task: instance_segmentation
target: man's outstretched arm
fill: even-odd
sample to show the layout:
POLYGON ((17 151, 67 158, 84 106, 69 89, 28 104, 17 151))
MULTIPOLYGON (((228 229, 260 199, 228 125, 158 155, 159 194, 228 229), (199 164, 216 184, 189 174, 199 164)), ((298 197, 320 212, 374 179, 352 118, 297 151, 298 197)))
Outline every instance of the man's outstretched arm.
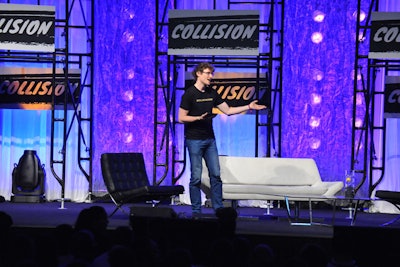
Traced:
POLYGON ((265 105, 261 105, 257 104, 258 100, 255 100, 250 103, 250 104, 242 106, 235 107, 231 107, 225 102, 217 106, 220 111, 227 115, 231 115, 238 114, 244 112, 248 110, 260 110, 265 109, 268 107, 265 105))

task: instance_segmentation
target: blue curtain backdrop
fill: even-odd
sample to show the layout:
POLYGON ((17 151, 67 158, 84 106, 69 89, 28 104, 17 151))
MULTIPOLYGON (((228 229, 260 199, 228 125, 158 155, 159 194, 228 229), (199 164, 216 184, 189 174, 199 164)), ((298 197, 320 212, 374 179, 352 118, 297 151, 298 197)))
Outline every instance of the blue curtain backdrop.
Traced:
MULTIPOLYGON (((342 180, 345 170, 349 168, 351 159, 351 132, 355 35, 355 22, 356 1, 333 0, 329 1, 314 0, 310 1, 286 1, 285 16, 283 82, 282 157, 310 157, 315 159, 319 167, 323 180, 342 180), (316 10, 327 14, 323 22, 315 22, 312 16, 316 10), (322 39, 321 43, 312 43, 312 37, 315 32, 321 33, 322 39)), ((100 155, 105 152, 117 152, 134 151, 144 153, 148 175, 152 177, 153 151, 154 75, 155 47, 155 2, 150 0, 138 1, 95 1, 95 52, 93 170, 93 191, 105 192, 100 169, 100 155)), ((47 169, 46 195, 48 199, 59 199, 60 187, 53 177, 49 168, 49 131, 51 120, 49 111, 31 111, 2 109, 0 113, 0 165, 0 194, 8 199, 11 194, 11 173, 13 166, 26 149, 35 149, 47 169)), ((247 115, 219 116, 214 120, 220 154, 242 156, 252 156, 254 152, 254 117, 247 115)), ((399 120, 391 119, 388 123, 387 139, 391 143, 386 147, 387 169, 382 187, 399 190, 399 175, 396 167, 399 163, 399 120)), ((84 201, 87 193, 87 181, 76 167, 76 139, 69 141, 68 147, 66 191, 66 197, 76 201, 84 201)), ((182 1, 179 6, 170 8, 193 9, 211 9, 213 1, 200 1, 182 1)), ((394 0, 381 2, 381 11, 399 11, 394 0)), ((217 8, 225 9, 227 4, 219 0, 217 8)), ((35 4, 37 1, 15 1, 15 3, 35 4)), ((370 2, 365 0, 363 4, 366 12, 370 2)), ((175 138, 182 143, 183 135, 175 138)), ((78 36, 73 45, 79 45, 78 36)), ((54 1, 40 2, 51 5, 54 1)), ((179 182, 184 184, 188 181, 183 179, 179 182)), ((58 135, 56 142, 62 140, 58 135)), ((366 184, 362 191, 368 190, 366 184)))

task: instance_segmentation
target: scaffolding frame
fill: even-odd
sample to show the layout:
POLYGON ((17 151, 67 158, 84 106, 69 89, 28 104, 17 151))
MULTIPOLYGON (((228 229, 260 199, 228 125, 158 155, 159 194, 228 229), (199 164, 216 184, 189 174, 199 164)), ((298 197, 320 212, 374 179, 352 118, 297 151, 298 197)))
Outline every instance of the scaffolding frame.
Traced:
POLYGON ((372 13, 379 12, 379 0, 371 0, 366 19, 361 23, 362 0, 358 0, 357 32, 356 49, 354 72, 354 87, 353 110, 352 137, 352 148, 351 169, 362 177, 356 187, 356 191, 361 190, 362 186, 367 183, 368 196, 372 197, 377 186, 383 181, 385 173, 385 162, 386 158, 385 154, 386 142, 386 118, 381 118, 381 105, 378 103, 384 103, 384 88, 378 87, 379 81, 392 71, 400 72, 400 60, 392 59, 374 59, 368 58, 368 54, 360 48, 365 41, 370 36, 372 13), (362 98, 365 105, 365 109, 356 103, 358 94, 362 98), (363 121, 362 125, 356 125, 356 119, 357 115, 363 115, 363 121), (361 165, 360 162, 360 157, 362 157, 361 165), (362 168, 356 168, 357 165, 362 168))
MULTIPOLYGON (((176 139, 177 133, 183 133, 183 125, 177 121, 177 91, 186 89, 177 87, 176 82, 179 78, 178 73, 182 67, 186 71, 201 61, 208 61, 217 67, 238 68, 255 70, 256 77, 257 99, 261 90, 265 90, 269 107, 267 113, 256 112, 255 139, 254 155, 266 157, 281 157, 282 81, 284 0, 278 1, 237 1, 227 0, 227 11, 242 6, 246 9, 250 3, 266 11, 266 22, 260 22, 260 36, 265 37, 262 41, 267 44, 261 48, 259 55, 255 56, 184 56, 168 55, 167 49, 168 29, 167 15, 169 8, 174 8, 178 6, 178 1, 158 0, 156 1, 155 74, 154 117, 153 183, 157 185, 163 183, 170 176, 173 185, 179 180, 185 171, 185 167, 187 160, 184 146, 178 144, 176 139), (266 132, 266 143, 260 144, 259 137, 262 132, 266 132), (266 151, 262 156, 260 151, 266 151)), ((216 1, 213 1, 213 9, 216 9, 216 1)))
MULTIPOLYGON (((52 69, 53 84, 55 85, 57 74, 57 69, 62 69, 64 75, 63 84, 66 91, 62 103, 56 102, 54 89, 52 94, 51 109, 50 167, 53 176, 61 186, 61 208, 64 208, 65 194, 66 167, 67 161, 66 157, 67 141, 70 137, 70 135, 75 119, 78 126, 77 156, 78 167, 88 182, 88 193, 86 200, 91 202, 92 194, 92 150, 93 128, 93 96, 94 42, 94 1, 70 0, 65 0, 64 5, 60 4, 58 1, 53 4, 58 8, 63 9, 62 12, 56 13, 55 22, 55 39, 59 37, 56 43, 54 52, 40 52, 20 51, 12 50, 0 51, 0 63, 29 63, 29 67, 37 64, 41 67, 44 65, 52 69), (74 89, 69 78, 69 70, 73 68, 81 70, 81 78, 79 96, 73 96, 74 89), (83 52, 79 50, 82 47, 72 46, 70 37, 72 32, 80 36, 85 36, 86 46, 86 51, 83 52), (62 148, 57 148, 55 143, 56 129, 61 129, 62 133, 62 148), (81 105, 82 95, 86 95, 88 106, 84 106, 85 113, 81 105), (80 16, 82 23, 74 24, 72 18, 74 16, 80 16), (73 118, 68 123, 67 111, 73 109, 73 118), (63 112, 55 112, 60 109, 63 112), (83 2, 86 5, 84 9, 83 2)), ((37 0, 36 5, 41 5, 41 1, 37 0)), ((7 4, 14 4, 11 0, 7 4)))

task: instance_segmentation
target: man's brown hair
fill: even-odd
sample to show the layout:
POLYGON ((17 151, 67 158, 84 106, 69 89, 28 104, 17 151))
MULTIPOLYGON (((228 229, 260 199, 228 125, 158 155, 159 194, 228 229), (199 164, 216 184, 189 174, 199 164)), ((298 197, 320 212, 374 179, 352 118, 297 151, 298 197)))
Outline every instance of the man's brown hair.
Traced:
POLYGON ((215 69, 213 65, 207 62, 203 62, 201 63, 200 63, 194 68, 192 72, 192 77, 193 75, 195 82, 197 79, 197 72, 202 72, 206 69, 211 69, 209 70, 213 73, 215 69))

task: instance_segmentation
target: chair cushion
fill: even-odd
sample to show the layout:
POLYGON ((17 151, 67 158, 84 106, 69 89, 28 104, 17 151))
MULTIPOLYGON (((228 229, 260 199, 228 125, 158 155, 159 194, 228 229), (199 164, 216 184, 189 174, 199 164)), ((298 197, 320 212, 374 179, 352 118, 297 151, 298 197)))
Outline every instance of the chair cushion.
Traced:
POLYGON ((375 196, 379 198, 387 201, 395 205, 400 205, 400 192, 396 191, 381 190, 377 190, 375 196))
POLYGON ((167 198, 171 196, 182 194, 184 190, 184 186, 178 185, 165 186, 163 185, 150 185, 146 171, 145 166, 144 158, 142 153, 105 153, 101 155, 101 164, 103 179, 109 193, 116 202, 121 203, 146 201, 147 200, 159 200, 167 198))
POLYGON ((108 191, 110 193, 125 191, 142 187, 150 185, 149 182, 145 167, 144 159, 142 153, 105 153, 101 155, 101 164, 103 176, 104 181, 108 191))

